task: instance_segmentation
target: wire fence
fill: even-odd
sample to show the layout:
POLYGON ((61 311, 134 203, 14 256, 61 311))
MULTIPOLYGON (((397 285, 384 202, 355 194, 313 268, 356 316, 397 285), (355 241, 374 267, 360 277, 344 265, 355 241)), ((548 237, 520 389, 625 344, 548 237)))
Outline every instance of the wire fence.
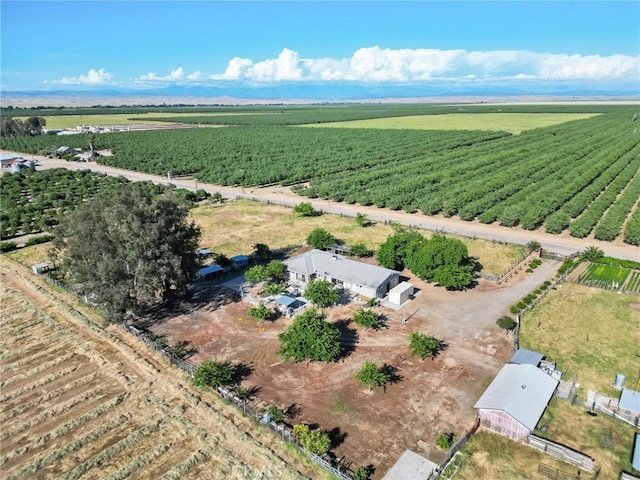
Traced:
MULTIPOLYGON (((320 456, 308 451, 299 443, 290 426, 275 422, 265 416, 263 408, 258 405, 254 405, 249 401, 238 396, 231 388, 219 387, 212 387, 211 390, 227 401, 231 402, 241 409, 244 414, 270 429, 280 436, 283 440, 292 443, 312 461, 336 477, 341 480, 352 480, 350 475, 351 469, 339 462, 326 457, 320 456)), ((118 324, 125 330, 142 341, 173 364, 184 371, 192 377, 194 376, 198 366, 195 362, 177 356, 168 348, 158 344, 147 336, 146 332, 125 323, 118 324)))
POLYGON ((471 428, 448 450, 445 459, 431 475, 428 480, 433 480, 441 478, 452 478, 448 471, 450 464, 456 455, 466 444, 469 439, 478 429, 480 425, 480 420, 477 416, 475 421, 471 428))

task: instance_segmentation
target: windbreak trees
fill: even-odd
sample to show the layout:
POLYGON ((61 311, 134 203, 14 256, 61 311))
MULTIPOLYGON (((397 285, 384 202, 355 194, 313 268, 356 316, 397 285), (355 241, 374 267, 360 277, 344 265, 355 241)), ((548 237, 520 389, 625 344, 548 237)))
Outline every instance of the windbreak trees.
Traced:
POLYGON ((115 193, 97 196, 91 201, 79 207, 63 220, 56 230, 54 257, 62 259, 62 269, 78 287, 103 309, 109 319, 114 320, 126 312, 138 313, 175 295, 184 294, 189 281, 195 276, 199 265, 196 253, 201 230, 188 219, 188 206, 170 192, 157 197, 143 185, 134 183, 125 185, 115 193))
POLYGON ((400 228, 381 245, 376 253, 376 260, 385 267, 400 270, 407 268, 420 278, 429 282, 434 282, 443 287, 453 289, 462 289, 472 284, 474 277, 474 261, 469 257, 467 247, 462 241, 437 233, 427 238, 415 230, 400 228))

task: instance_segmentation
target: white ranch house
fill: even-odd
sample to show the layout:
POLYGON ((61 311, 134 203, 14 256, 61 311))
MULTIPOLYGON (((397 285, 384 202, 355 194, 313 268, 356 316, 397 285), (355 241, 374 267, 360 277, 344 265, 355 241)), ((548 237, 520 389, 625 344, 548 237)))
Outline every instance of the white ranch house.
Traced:
POLYGON ((305 285, 313 280, 326 280, 353 293, 361 295, 367 298, 382 298, 399 283, 400 272, 356 261, 347 258, 343 256, 314 249, 306 253, 285 261, 289 274, 290 281, 305 285))

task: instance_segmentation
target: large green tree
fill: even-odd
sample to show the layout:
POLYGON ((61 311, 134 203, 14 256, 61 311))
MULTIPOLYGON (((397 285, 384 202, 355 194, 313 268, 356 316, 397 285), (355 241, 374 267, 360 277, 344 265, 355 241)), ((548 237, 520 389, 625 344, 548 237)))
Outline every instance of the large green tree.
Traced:
POLYGON ((122 186, 118 191, 96 196, 93 200, 80 206, 64 219, 55 231, 53 257, 61 260, 62 271, 68 274, 69 280, 98 304, 110 319, 120 319, 125 312, 138 313, 169 298, 185 293, 189 281, 194 278, 199 266, 196 252, 200 235, 200 229, 188 219, 189 207, 170 192, 157 196, 144 185, 133 183, 122 186))
POLYGON ((313 280, 306 285, 304 297, 310 301, 315 305, 321 307, 325 307, 336 303, 340 300, 340 295, 335 289, 332 283, 325 280, 313 280))
POLYGON ((331 362, 336 360, 340 357, 342 350, 340 343, 340 330, 334 325, 327 322, 323 314, 314 309, 309 309, 295 319, 292 325, 278 335, 280 347, 278 352, 286 360, 291 359, 296 362, 305 360, 331 362))
POLYGON ((307 244, 317 249, 324 249, 330 246, 341 243, 338 239, 325 229, 318 227, 311 231, 308 235, 306 239, 307 244))
POLYGON ((438 283, 441 287, 460 289, 465 287, 472 283, 474 278, 473 274, 474 266, 468 255, 467 247, 462 241, 439 234, 435 234, 408 251, 406 259, 406 266, 415 274, 422 279, 438 283))
POLYGON ((322 455, 328 452, 331 446, 331 440, 328 434, 318 429, 310 429, 308 425, 304 424, 295 424, 293 430, 294 435, 306 450, 317 455, 322 455))
POLYGON ((228 385, 233 381, 233 370, 228 363, 223 363, 211 360, 206 360, 199 365, 192 380, 192 383, 197 386, 204 387, 212 387, 228 385))
POLYGON ((376 253, 376 259, 384 267, 396 270, 401 270, 405 268, 408 255, 425 241, 424 236, 418 232, 412 229, 408 229, 401 227, 397 227, 395 233, 389 237, 379 248, 376 253))

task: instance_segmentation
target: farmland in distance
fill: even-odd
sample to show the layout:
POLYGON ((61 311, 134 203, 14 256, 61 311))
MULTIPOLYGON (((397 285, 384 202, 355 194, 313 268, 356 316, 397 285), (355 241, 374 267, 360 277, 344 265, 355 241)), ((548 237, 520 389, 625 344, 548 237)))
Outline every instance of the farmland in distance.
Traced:
MULTIPOLYGON (((551 118, 556 115, 599 113, 599 115, 524 131, 517 135, 502 131, 456 130, 411 130, 360 128, 295 128, 275 123, 287 120, 298 126, 306 118, 308 122, 381 118, 388 126, 406 117, 407 110, 389 108, 367 109, 284 109, 279 114, 261 115, 251 112, 244 115, 181 117, 183 121, 209 119, 233 123, 236 128, 146 132, 127 132, 97 137, 98 148, 110 148, 113 155, 99 160, 108 165, 160 175, 192 175, 201 182, 236 186, 287 185, 301 196, 446 217, 531 230, 543 229, 548 233, 610 241, 624 237, 625 242, 636 245, 640 243, 640 210, 637 205, 640 194, 640 135, 637 131, 638 108, 631 106, 608 107, 580 105, 570 108, 524 106, 489 112, 492 117, 476 117, 474 125, 481 125, 481 118, 492 118, 491 122, 503 122, 501 115, 521 114, 551 118)), ((2 140, 3 148, 33 153, 45 151, 59 145, 62 139, 40 137, 2 140)), ((464 109, 476 111, 464 119, 486 114, 489 106, 464 109)), ((75 138, 63 142, 86 144, 87 138, 75 138)), ((432 115, 442 122, 450 115, 432 115)))
POLYGON ((400 129, 440 130, 484 130, 505 131, 516 135, 523 131, 556 125, 571 121, 589 118, 598 114, 571 113, 454 113, 443 115, 417 115, 402 117, 336 122, 328 124, 321 124, 306 125, 306 127, 349 128, 400 129))

